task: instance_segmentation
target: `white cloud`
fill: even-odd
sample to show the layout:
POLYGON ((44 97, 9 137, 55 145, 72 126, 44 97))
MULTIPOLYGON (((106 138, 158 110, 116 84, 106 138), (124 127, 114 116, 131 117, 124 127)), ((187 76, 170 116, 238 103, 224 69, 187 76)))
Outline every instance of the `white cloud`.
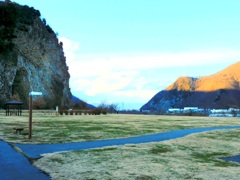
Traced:
MULTIPOLYGON (((70 84, 72 91, 77 92, 79 91, 88 96, 96 97, 104 94, 110 97, 116 97, 116 99, 122 99, 125 101, 147 101, 160 90, 159 88, 164 86, 162 82, 166 82, 166 74, 161 76, 156 69, 159 69, 169 67, 190 67, 204 65, 212 65, 225 62, 229 62, 229 65, 237 60, 240 56, 240 51, 213 51, 193 52, 171 53, 155 53, 149 54, 143 53, 121 54, 82 54, 79 52, 80 48, 79 42, 75 42, 66 38, 59 38, 63 43, 65 54, 67 58, 67 63, 69 67, 69 71, 71 76, 70 80, 70 84), (151 77, 146 77, 145 72, 152 72, 154 68, 155 72, 155 76, 151 77), (159 83, 160 78, 164 79, 159 83), (150 85, 150 83, 155 83, 154 85, 150 85)), ((165 87, 166 87, 170 84, 166 84, 165 87)), ((174 72, 170 72, 169 73, 174 74, 174 72)), ((171 76, 172 79, 176 78, 171 76)))
POLYGON ((79 42, 76 42, 65 37, 59 37, 59 41, 63 42, 63 45, 65 53, 72 52, 79 50, 80 44, 79 46, 79 42))
POLYGON ((115 66, 112 67, 113 69, 117 67, 120 69, 147 69, 156 68, 169 67, 190 66, 194 66, 206 64, 213 64, 226 61, 226 58, 232 58, 236 56, 240 57, 240 52, 229 51, 225 52, 223 51, 219 52, 194 52, 172 53, 166 54, 168 53, 162 53, 144 54, 142 53, 130 55, 117 55, 119 56, 114 55, 96 55, 101 57, 102 58, 98 60, 102 64, 110 63, 115 66), (104 56, 108 56, 108 61, 103 58, 104 56))
POLYGON ((113 93, 117 96, 118 96, 126 98, 126 97, 130 99, 130 100, 134 100, 134 102, 145 102, 145 103, 153 97, 153 95, 154 95, 158 92, 160 91, 154 90, 127 90, 125 91, 117 91, 113 93))
POLYGON ((159 53, 153 54, 147 54, 125 55, 98 54, 94 55, 75 55, 74 59, 71 59, 71 64, 69 63, 70 70, 71 74, 75 77, 83 77, 98 76, 108 72, 131 71, 156 68, 173 67, 196 66, 213 64, 225 62, 232 59, 236 60, 235 59, 240 56, 240 52, 234 52, 228 51, 230 52, 209 52, 183 53, 163 54, 159 53))
POLYGON ((75 88, 74 91, 85 91, 85 95, 86 94, 90 96, 95 96, 96 94, 105 93, 111 92, 117 90, 122 89, 129 85, 133 79, 136 74, 135 72, 115 72, 117 73, 111 72, 106 72, 99 76, 94 78, 90 78, 88 79, 87 77, 78 79, 75 80, 74 85, 75 88))
POLYGON ((116 91, 109 93, 104 93, 93 96, 89 96, 89 101, 87 102, 91 102, 95 104, 98 104, 104 101, 107 103, 121 103, 132 104, 136 104, 136 103, 140 105, 140 107, 148 101, 159 91, 155 90, 119 90, 121 91, 116 91))
POLYGON ((65 37, 59 37, 59 41, 63 43, 63 47, 65 55, 68 58, 66 59, 72 63, 71 61, 74 61, 76 56, 76 53, 79 49, 80 48, 80 44, 79 43, 69 39, 65 37))

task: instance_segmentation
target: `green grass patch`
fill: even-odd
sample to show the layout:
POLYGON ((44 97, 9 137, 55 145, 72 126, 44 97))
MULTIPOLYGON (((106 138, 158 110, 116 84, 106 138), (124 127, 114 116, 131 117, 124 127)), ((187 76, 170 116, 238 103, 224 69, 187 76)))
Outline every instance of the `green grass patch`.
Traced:
POLYGON ((159 154, 163 153, 172 152, 172 150, 171 146, 166 145, 162 144, 158 144, 160 145, 157 145, 150 150, 149 152, 152 154, 159 154))
POLYGON ((195 158, 197 161, 205 163, 209 163, 214 162, 216 158, 222 157, 230 154, 226 153, 222 153, 218 152, 210 153, 206 152, 202 153, 197 152, 193 152, 192 156, 191 154, 192 158, 195 158))
POLYGON ((240 167, 240 164, 235 163, 233 162, 226 161, 219 159, 222 157, 230 156, 230 154, 229 153, 221 152, 223 153, 219 152, 206 153, 208 152, 202 153, 194 152, 191 156, 197 160, 198 162, 205 163, 211 163, 215 166, 222 167, 240 167))
POLYGON ((104 148, 100 149, 102 148, 96 149, 90 150, 95 153, 95 152, 99 153, 112 151, 117 150, 117 147, 106 147, 108 148, 104 148))
POLYGON ((64 160, 56 157, 50 159, 52 160, 50 161, 55 162, 61 164, 65 163, 64 162, 64 160))

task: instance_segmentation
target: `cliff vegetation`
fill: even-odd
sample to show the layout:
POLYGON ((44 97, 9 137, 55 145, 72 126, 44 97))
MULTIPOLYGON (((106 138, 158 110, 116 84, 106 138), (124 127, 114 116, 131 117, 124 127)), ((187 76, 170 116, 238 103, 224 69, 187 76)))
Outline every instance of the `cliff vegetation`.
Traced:
MULTIPOLYGON (((0 72, 1 70, 0 79, 0 107, 3 107, 6 101, 14 98, 23 101, 26 108, 28 104, 29 91, 40 91, 44 94, 39 101, 43 101, 45 105, 45 108, 51 108, 57 105, 59 106, 66 107, 70 106, 72 102, 72 97, 69 86, 69 80, 70 76, 66 62, 66 58, 63 51, 62 42, 59 42, 56 34, 50 26, 46 24, 46 19, 41 19, 41 13, 32 7, 17 5, 19 4, 8 2, 0 2, 0 72)), ((40 97, 35 97, 36 102, 38 99, 40 97)))

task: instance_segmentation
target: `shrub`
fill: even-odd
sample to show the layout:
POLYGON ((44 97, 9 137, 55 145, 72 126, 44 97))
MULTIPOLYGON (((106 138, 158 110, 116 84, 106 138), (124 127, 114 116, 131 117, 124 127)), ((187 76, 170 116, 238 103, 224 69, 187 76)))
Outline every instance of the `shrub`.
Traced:
POLYGON ((107 113, 107 109, 105 108, 103 109, 102 110, 102 114, 106 115, 107 113))
POLYGON ((59 110, 59 114, 62 115, 63 115, 63 111, 61 110, 59 110))
POLYGON ((33 100, 33 106, 32 104, 33 108, 38 109, 44 109, 46 105, 46 103, 43 97, 38 97, 38 98, 33 100))
POLYGON ((68 110, 66 110, 64 111, 65 115, 68 115, 68 110))
POLYGON ((97 109, 93 109, 92 111, 94 115, 100 115, 101 113, 101 108, 95 108, 97 109))

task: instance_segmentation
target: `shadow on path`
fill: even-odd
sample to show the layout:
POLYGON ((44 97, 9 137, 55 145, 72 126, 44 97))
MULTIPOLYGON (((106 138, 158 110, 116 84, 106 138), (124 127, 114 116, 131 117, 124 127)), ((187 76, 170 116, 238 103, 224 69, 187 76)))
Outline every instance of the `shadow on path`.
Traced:
POLYGON ((59 152, 63 151, 82 150, 86 149, 99 148, 107 146, 123 145, 128 144, 138 144, 143 143, 156 142, 173 139, 180 138, 190 134, 209 131, 216 130, 220 130, 233 129, 240 128, 240 126, 225 126, 221 127, 214 127, 196 128, 180 130, 174 130, 172 131, 155 134, 126 138, 114 139, 102 140, 86 142, 67 143, 63 144, 13 144, 22 150, 25 154, 31 158, 40 158, 41 154, 59 152))

